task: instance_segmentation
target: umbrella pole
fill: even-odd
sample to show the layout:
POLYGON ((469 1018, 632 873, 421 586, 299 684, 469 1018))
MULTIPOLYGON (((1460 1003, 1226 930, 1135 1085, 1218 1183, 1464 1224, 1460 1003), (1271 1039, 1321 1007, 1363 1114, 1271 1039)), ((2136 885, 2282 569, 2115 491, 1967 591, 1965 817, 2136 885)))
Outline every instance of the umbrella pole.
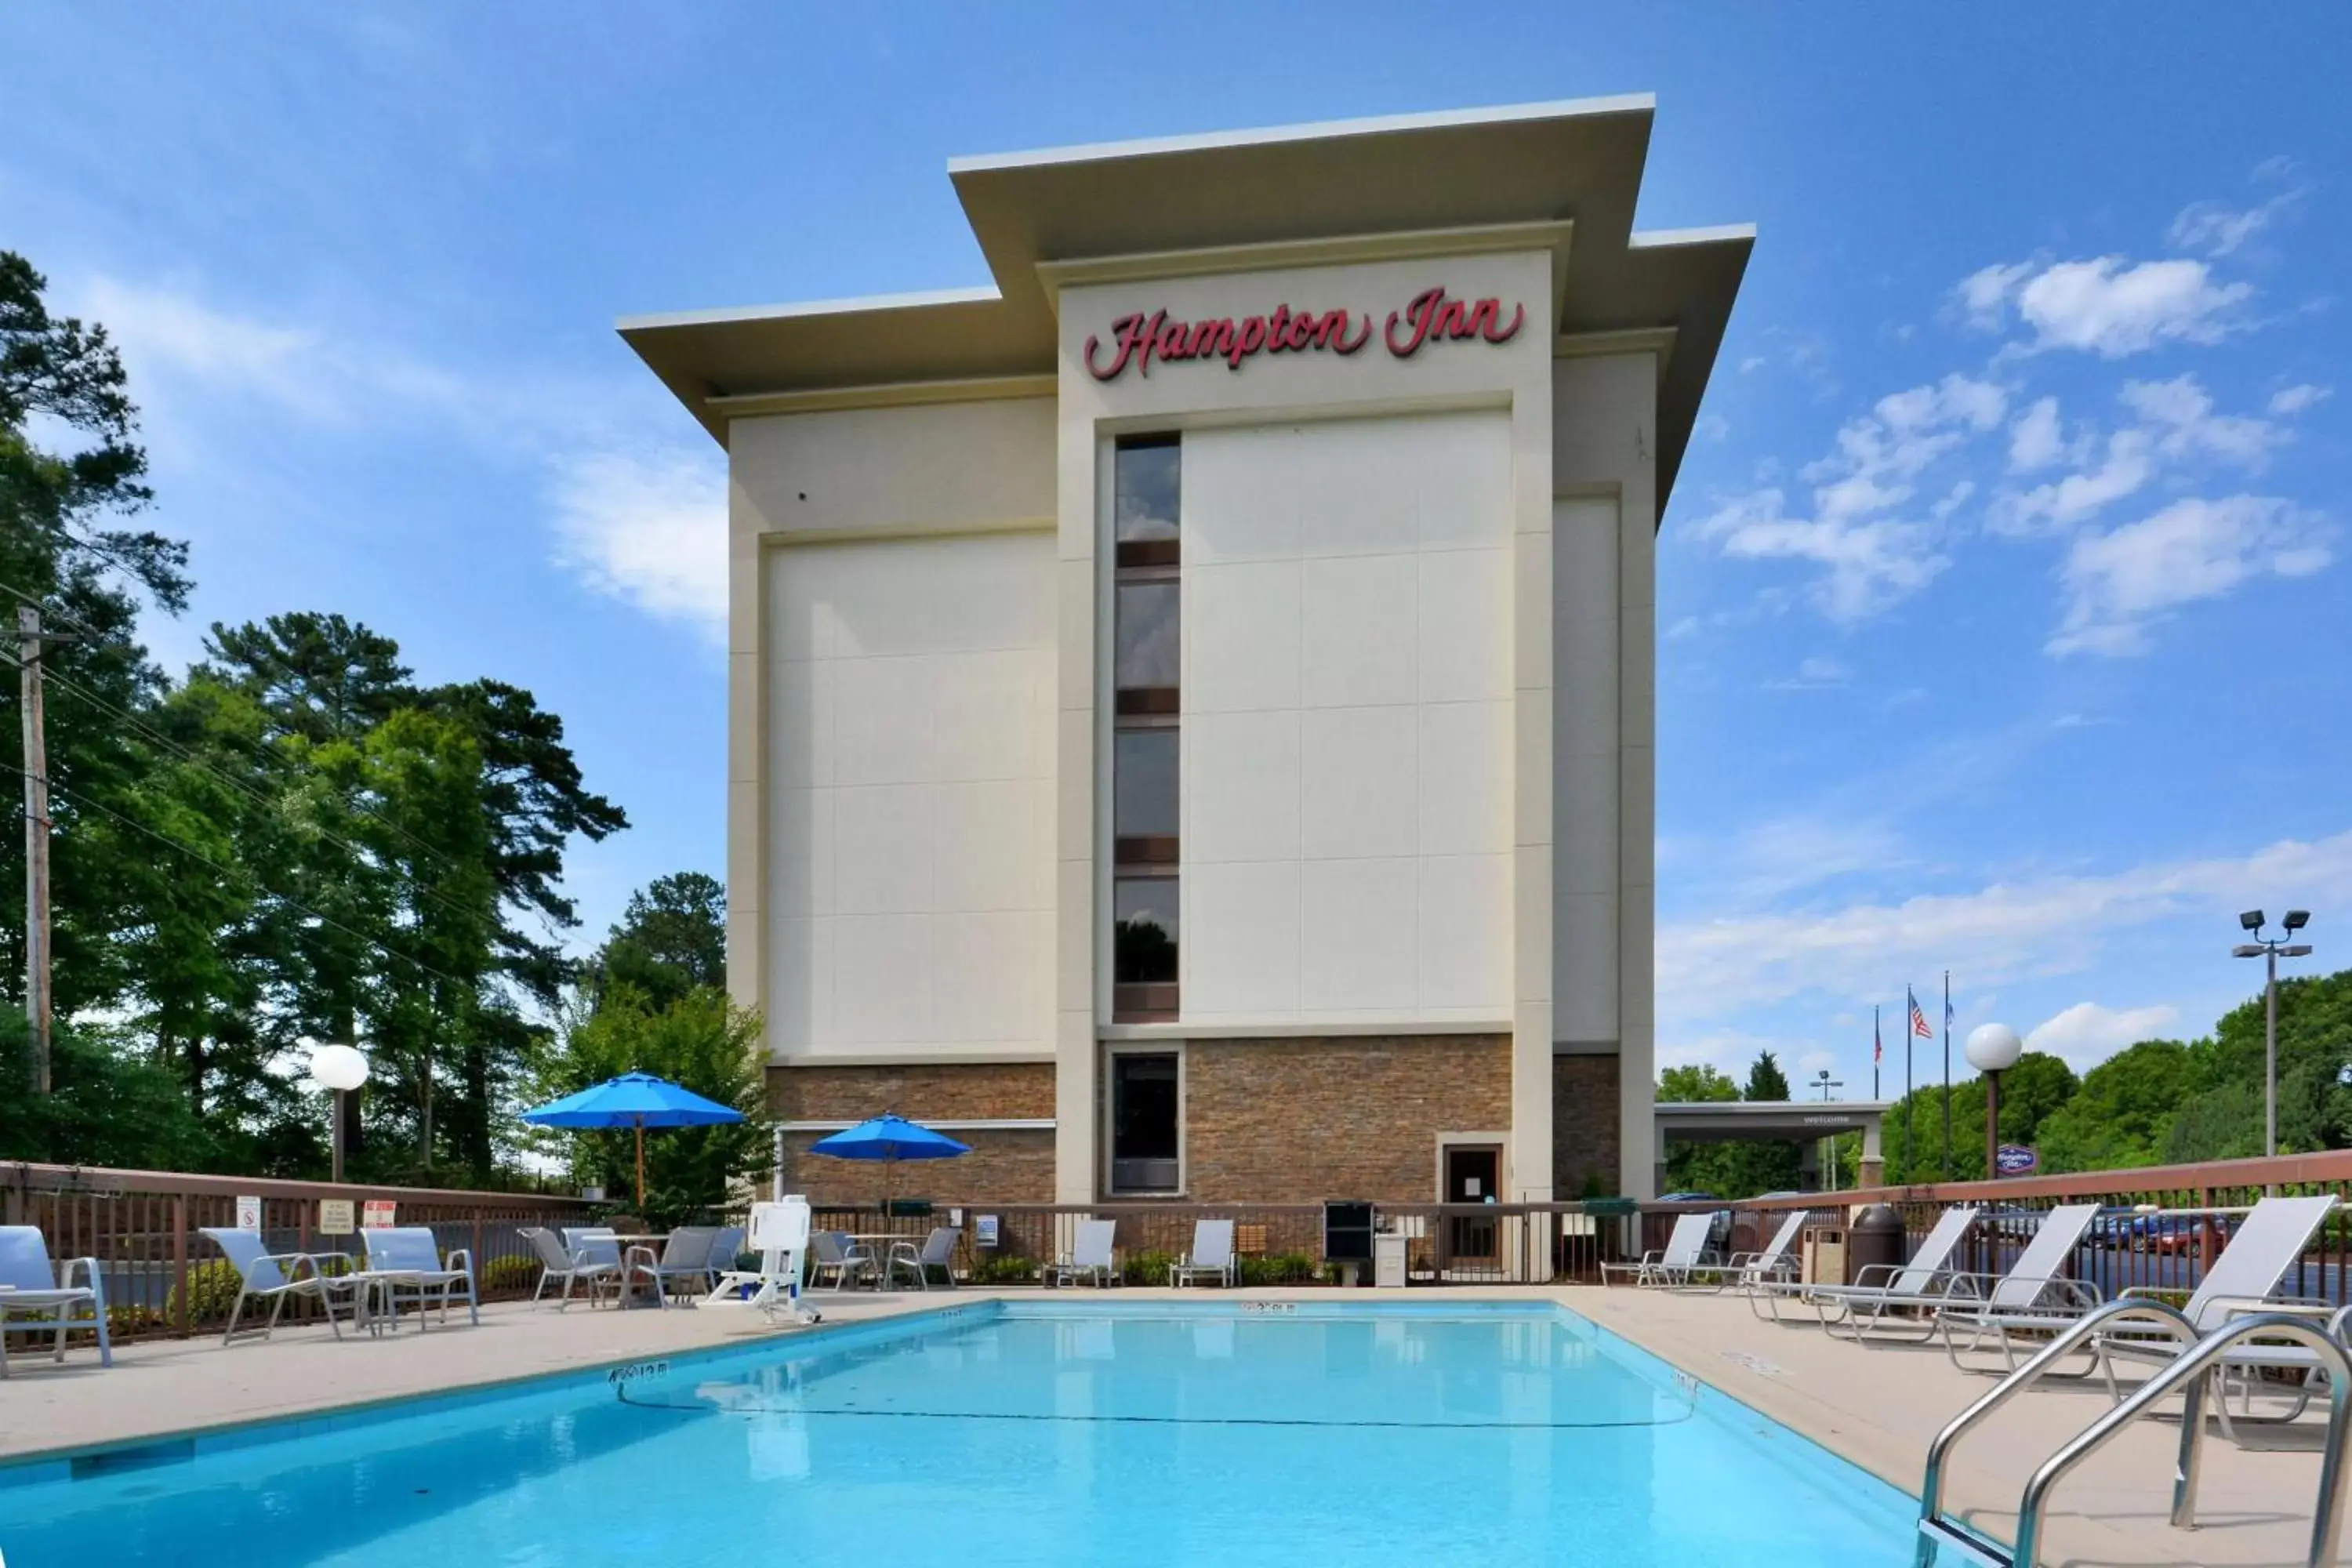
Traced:
POLYGON ((635 1119, 636 1205, 641 1222, 645 1217, 646 1178, 645 1164, 644 1127, 643 1119, 641 1115, 635 1119))

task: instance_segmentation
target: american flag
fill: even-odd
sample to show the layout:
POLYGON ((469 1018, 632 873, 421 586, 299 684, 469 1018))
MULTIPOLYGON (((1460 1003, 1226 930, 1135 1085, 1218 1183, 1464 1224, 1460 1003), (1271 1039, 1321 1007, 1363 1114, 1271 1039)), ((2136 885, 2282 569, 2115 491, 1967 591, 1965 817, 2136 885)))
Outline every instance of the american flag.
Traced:
POLYGON ((1874 1064, 1878 1063, 1883 1058, 1884 1051, 1880 1026, 1874 1006, 1874 1064))
POLYGON ((1933 1032, 1914 994, 1906 986, 1906 997, 1909 1006, 1911 1031, 1915 1037, 1933 1038, 1933 1032))

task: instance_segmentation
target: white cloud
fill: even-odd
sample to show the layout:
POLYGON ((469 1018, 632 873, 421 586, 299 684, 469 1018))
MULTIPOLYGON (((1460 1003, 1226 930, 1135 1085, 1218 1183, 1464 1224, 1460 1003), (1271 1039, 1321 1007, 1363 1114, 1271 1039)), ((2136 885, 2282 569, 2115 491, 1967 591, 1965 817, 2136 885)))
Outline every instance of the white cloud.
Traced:
POLYGON ((2160 431, 2159 448, 2166 457, 2181 459, 2196 456, 2212 456, 2258 468, 2271 450, 2289 439, 2289 433, 2272 422, 2252 416, 2216 415, 2211 398, 2191 374, 2185 374, 2165 383, 2126 382, 2119 398, 2147 423, 2160 431))
POLYGON ((2012 471, 2026 472, 2050 466, 2064 455, 2064 444, 2056 397, 2045 396, 2037 400, 2011 425, 2009 466, 2012 471))
POLYGON ((2067 1007, 2026 1033, 2024 1043, 2028 1049, 2058 1056, 2079 1072, 2122 1050, 2145 1039, 2168 1037, 2180 1020, 2179 1009, 2168 1004, 2116 1010, 2087 1000, 2067 1007))
POLYGON ((550 488, 560 561, 593 589, 631 604, 651 615, 695 625, 714 641, 723 640, 728 604, 725 479, 718 456, 699 448, 667 447, 636 452, 610 450, 588 454, 555 466, 550 488))
POLYGON ((2179 258, 2128 264, 2119 256, 2042 265, 2032 263, 1983 268, 1959 284, 1958 294, 1971 321, 1991 330, 2005 326, 2011 308, 2034 334, 2025 352, 2071 348, 2116 359, 2173 342, 2216 342, 2243 324, 2241 308, 2254 292, 2248 283, 2217 283, 2205 261, 2179 258))
MULTIPOLYGON (((2126 381, 2117 397, 2137 420, 2105 437, 2087 437, 2067 454, 2075 470, 2028 490, 2001 494, 1991 510, 1998 529, 2017 533, 2042 527, 2071 528, 2139 490, 2168 465, 2182 466, 2216 458, 2246 468, 2261 468, 2271 452, 2293 437, 2290 431, 2268 419, 2216 413, 2212 400, 2193 375, 2186 374, 2165 382, 2126 381)), ((2053 399, 2043 398, 2012 428, 2011 468, 2045 467, 2062 456, 2053 399), (2045 405, 2052 410, 2045 427, 2032 428, 2045 405), (2019 461, 2021 455, 2042 460, 2032 464, 2019 461)))
POLYGON ((2045 646, 2052 654, 2091 653, 2117 657, 2145 651, 2148 626, 2179 605, 2227 594, 2250 578, 2269 574, 2296 578, 2323 569, 2333 557, 2319 522, 2280 498, 2242 495, 2217 500, 2190 498, 2176 501, 2144 521, 2075 539, 2061 572, 2066 602, 2059 630, 2045 646))
POLYGON ((2044 525, 2063 528, 2084 521, 2113 502, 2135 493, 2151 478, 2153 440, 2144 430, 2126 428, 2108 436, 2096 468, 2083 468, 2024 492, 2005 496, 1994 510, 2000 527, 2008 531, 2022 531, 2044 525))
POLYGON ((2195 202, 2176 216, 2169 232, 2170 242, 2179 247, 2217 256, 2232 253, 2263 230, 2305 194, 2302 189, 2286 191, 2250 208, 2236 209, 2217 202, 2195 202))
POLYGON ((1997 426, 2006 412, 2007 393, 1994 383, 1955 374, 1888 395, 1839 429, 1832 452, 1805 468, 1802 477, 1814 482, 1811 517, 1790 517, 1786 492, 1775 487, 1728 502, 1698 526, 1699 537, 1718 542, 1725 553, 1738 558, 1801 560, 1824 568, 1814 586, 1815 603, 1830 617, 1845 623, 1865 617, 1927 583, 1949 563, 1937 547, 1937 529, 1889 514, 1911 501, 1920 475, 1974 437, 1997 426))
POLYGON ((1829 1011, 1885 994, 1888 977, 1954 970, 1974 987, 1997 988, 2047 975, 2081 973, 2095 964, 2104 942, 2129 931, 2184 916, 2212 919, 2227 931, 2232 911, 2257 904, 2325 908, 2352 902, 2352 830, 2316 842, 2282 841, 2242 856, 2160 862, 2103 874, 2057 875, 1996 883, 1970 891, 1744 916, 1662 922, 1657 933, 1655 977, 1662 1037, 1692 1037, 1754 1017, 1759 1008, 1801 999, 1829 1011))
POLYGON ((2332 395, 2332 387, 2305 383, 2284 388, 2273 395, 2268 402, 2269 412, 2282 416, 2292 416, 2308 409, 2332 395))
POLYGON ((1771 689, 1794 690, 1828 689, 1847 685, 1851 679, 1851 670, 1840 661, 1823 657, 1810 657, 1801 660, 1795 675, 1768 683, 1771 689))

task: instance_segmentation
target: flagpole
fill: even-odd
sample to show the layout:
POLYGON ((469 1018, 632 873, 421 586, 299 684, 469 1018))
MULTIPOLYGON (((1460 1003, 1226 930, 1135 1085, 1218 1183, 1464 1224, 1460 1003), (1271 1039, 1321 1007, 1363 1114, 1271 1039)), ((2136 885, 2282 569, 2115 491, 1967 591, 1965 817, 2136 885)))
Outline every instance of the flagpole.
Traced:
POLYGON ((1902 1025, 1906 1041, 1906 1089, 1904 1124, 1904 1149, 1906 1183, 1916 1182, 1916 1173, 1913 1131, 1914 1053, 1916 1032, 1913 1026, 1913 1017, 1916 1013, 1916 1000, 1906 984, 1906 1014, 1902 1025))
POLYGON ((1880 1099, 1880 1058, 1883 1047, 1880 1032, 1879 1007, 1874 1005, 1874 1046, 1872 1098, 1874 1101, 1880 1099))
POLYGON ((1951 1033, 1952 1009, 1950 1000, 1949 970, 1944 971, 1944 1016, 1943 1044, 1944 1068, 1944 1098, 1943 1106, 1944 1126, 1942 1177, 1947 1183, 1952 1180, 1952 1132, 1950 1037, 1951 1033))

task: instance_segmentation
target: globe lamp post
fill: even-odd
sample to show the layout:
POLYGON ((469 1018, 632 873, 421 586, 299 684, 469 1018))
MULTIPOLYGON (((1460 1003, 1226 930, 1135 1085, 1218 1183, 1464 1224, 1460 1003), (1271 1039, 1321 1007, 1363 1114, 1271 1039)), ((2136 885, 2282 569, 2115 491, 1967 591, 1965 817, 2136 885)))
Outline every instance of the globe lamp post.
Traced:
POLYGON ((2014 1031, 2002 1024, 1990 1023, 1979 1026, 1969 1035, 1964 1047, 1966 1059, 1985 1077, 1987 1087, 1986 1119, 1986 1153, 1988 1180, 1999 1177, 1999 1139, 2000 1075, 2014 1066, 2022 1055, 2022 1042, 2014 1031))
POLYGON ((333 1107, 331 1127, 331 1180, 339 1184, 344 1178, 344 1096, 362 1086, 370 1074, 366 1057, 354 1047, 336 1043, 314 1047, 310 1064, 310 1079, 316 1087, 333 1092, 333 1107))

